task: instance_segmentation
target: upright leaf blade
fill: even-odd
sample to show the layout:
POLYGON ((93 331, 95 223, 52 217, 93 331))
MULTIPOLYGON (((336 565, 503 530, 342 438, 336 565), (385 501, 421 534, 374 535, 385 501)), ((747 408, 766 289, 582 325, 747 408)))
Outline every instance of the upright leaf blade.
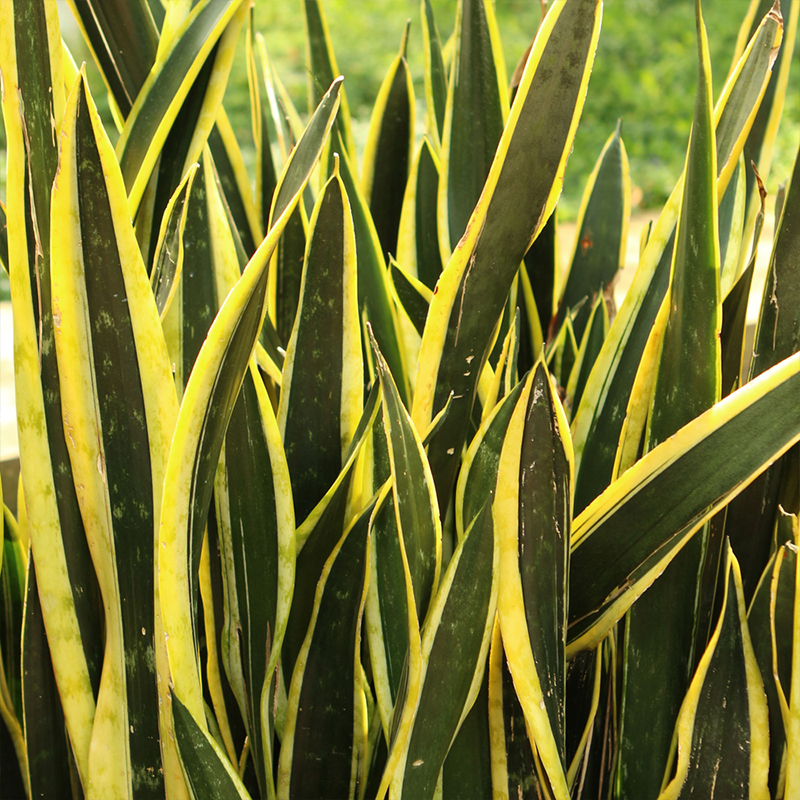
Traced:
POLYGON ((447 262, 452 251, 464 233, 490 171, 508 112, 508 98, 502 52, 498 46, 493 6, 485 0, 459 0, 456 15, 455 49, 449 83, 442 141, 442 166, 439 190, 439 239, 443 262, 447 262))
POLYGON ((440 152, 444 126, 447 91, 447 77, 442 55, 442 50, 438 30, 434 19, 433 10, 430 0, 421 0, 421 19, 423 39, 423 57, 425 74, 426 126, 437 153, 440 152))
POLYGON ((406 60, 406 52, 410 21, 404 31, 399 53, 392 62, 382 84, 373 108, 365 150, 362 171, 362 182, 381 245, 383 254, 398 255, 398 233, 405 189, 411 164, 414 136, 415 101, 411 73, 406 60))
POLYGON ((314 210, 304 266, 298 311, 287 349, 278 417, 290 472, 297 520, 303 521, 338 477, 362 410, 363 371, 356 277, 356 242, 349 200, 338 170, 338 156, 334 174, 322 190, 314 210))
POLYGON ((229 615, 226 621, 230 658, 241 657, 245 688, 246 718, 249 744, 262 796, 274 797, 273 774, 273 708, 274 678, 286 628, 295 576, 295 524, 288 467, 273 410, 261 377, 252 364, 247 372, 226 433, 224 454, 221 460, 224 478, 218 475, 215 489, 219 530, 224 563, 229 615))
MULTIPOLYGON (((711 70, 705 27, 698 2, 696 6, 697 24, 698 72, 694 120, 686 161, 683 195, 678 219, 668 295, 669 314, 656 370, 646 449, 652 448, 721 399, 721 361, 720 340, 721 318, 716 147, 712 117, 711 70)), ((704 560, 709 532, 704 528, 681 552, 648 593, 632 608, 626 621, 618 787, 621 794, 650 795, 658 791, 661 766, 666 764, 674 725, 694 667, 700 583, 696 579, 704 560)))
POLYGON ((659 795, 659 800, 708 795, 732 796, 767 797, 768 727, 766 702, 748 629, 738 564, 728 548, 725 564, 725 589, 720 619, 710 643, 701 660, 681 710, 677 728, 677 761, 676 774, 659 795))
MULTIPOLYGON (((681 177, 649 237, 632 284, 616 317, 587 384, 581 404, 573 419, 572 430, 576 456, 576 511, 584 509, 611 481, 627 405, 643 352, 667 289, 674 242, 674 232, 683 186, 681 177), (584 458, 590 467, 580 469, 584 458)), ((771 74, 772 60, 769 53, 781 42, 782 28, 780 21, 773 16, 766 15, 727 82, 714 110, 718 173, 717 188, 718 197, 723 195, 736 165, 757 108, 771 74)))
POLYGON ((286 166, 275 198, 282 211, 215 319, 188 382, 176 428, 166 474, 160 533, 159 584, 164 600, 164 618, 174 690, 197 721, 204 718, 201 689, 195 656, 192 603, 196 602, 196 572, 215 471, 224 435, 246 369, 266 314, 266 268, 282 231, 318 159, 338 107, 338 80, 328 91, 286 166))
MULTIPOLYGON (((160 622, 160 606, 155 581, 158 554, 156 536, 164 472, 177 411, 177 400, 157 310, 128 214, 127 199, 118 165, 82 75, 70 95, 63 127, 58 179, 53 192, 52 231, 62 244, 51 256, 56 345, 63 390, 62 400, 79 505, 87 526, 87 537, 104 600, 106 641, 104 672, 108 677, 101 683, 89 757, 89 791, 114 794, 157 790, 163 785, 164 773, 152 769, 161 759, 160 739, 170 737, 166 703, 167 666, 160 622)), ((165 756, 170 785, 180 781, 176 763, 165 756)))
POLYGON ((212 800, 249 800, 249 796, 237 773, 232 767, 215 741, 198 723, 176 694, 171 694, 174 713, 176 738, 184 770, 194 797, 203 797, 212 800))
MULTIPOLYGON (((141 89, 128 117, 117 147, 120 162, 132 209, 137 210, 158 156, 183 100, 187 95, 208 56, 227 27, 233 20, 233 44, 244 21, 245 8, 240 0, 205 0, 195 7, 177 35, 169 53, 161 62, 157 62, 141 89)), ((186 157, 185 168, 195 160, 207 138, 216 115, 216 108, 203 121, 205 130, 194 136, 186 157)), ((216 89, 216 104, 218 105, 225 82, 216 89)), ((169 187, 167 198, 172 194, 174 187, 169 187)), ((226 75, 231 66, 228 58, 226 75)))
POLYGON ((568 424, 542 358, 528 378, 508 428, 500 457, 493 514, 500 546, 500 587, 498 606, 501 633, 515 690, 556 798, 569 797, 565 744, 565 644, 566 640, 572 467, 568 424))
MULTIPOLYGON (((413 716, 408 732, 398 733, 392 744, 392 750, 400 754, 399 765, 394 775, 391 797, 423 799, 433 797, 439 774, 454 736, 475 701, 483 674, 496 607, 498 547, 489 510, 486 505, 457 547, 430 611, 422 643, 423 675, 421 687, 415 697, 409 696, 403 713, 413 716)), ((384 781, 393 776, 387 770, 384 781)), ((405 728, 401 718, 400 729, 405 728)))
POLYGON ((447 503, 464 440, 477 386, 494 329, 523 256, 553 210, 561 187, 561 177, 584 100, 599 29, 600 5, 592 0, 554 4, 540 29, 480 201, 472 215, 469 227, 443 274, 431 305, 423 340, 412 416, 418 429, 425 427, 453 391, 455 395, 452 410, 431 442, 429 456, 441 506, 447 503), (530 177, 520 183, 521 173, 530 177))
POLYGON ((358 796, 360 782, 363 778, 366 737, 366 716, 360 702, 360 682, 361 616, 363 612, 369 563, 369 521, 373 508, 371 503, 348 528, 326 562, 319 581, 308 631, 293 672, 289 694, 289 703, 278 771, 278 798, 331 796, 351 799, 358 796))
MULTIPOLYGON (((321 100, 325 89, 340 75, 327 25, 320 0, 304 0, 306 35, 306 51, 308 66, 308 101, 309 111, 317 106, 321 100)), ((347 153, 353 164, 356 163, 356 150, 352 132, 351 118, 346 93, 342 89, 341 98, 340 120, 336 123, 337 134, 333 139, 334 144, 340 133, 347 153)))
POLYGON ((630 214, 630 198, 631 188, 627 154, 621 136, 621 120, 615 131, 606 142, 585 188, 576 228, 576 236, 572 259, 560 301, 556 324, 561 324, 569 310, 576 310, 580 302, 587 299, 580 315, 573 323, 575 335, 579 343, 582 339, 593 297, 611 284, 618 270, 624 265, 627 243, 627 232, 630 214))
POLYGON ((54 671, 81 780, 88 781, 88 759, 96 692, 99 685, 103 644, 97 609, 98 591, 73 482, 61 409, 61 390, 56 362, 50 281, 50 194, 57 167, 57 132, 63 117, 65 103, 60 34, 55 7, 41 2, 17 2, 0 4, 0 66, 3 76, 3 110, 8 154, 7 195, 8 263, 13 311, 16 406, 21 460, 31 543, 41 580, 48 589, 41 597, 45 629, 49 630, 54 671))
POLYGON ((399 532, 402 537, 414 588, 417 616, 424 621, 430 603, 438 585, 441 562, 442 532, 433 480, 420 437, 400 399, 396 386, 374 338, 371 342, 376 358, 377 371, 381 383, 386 437, 393 484, 392 488, 399 532))

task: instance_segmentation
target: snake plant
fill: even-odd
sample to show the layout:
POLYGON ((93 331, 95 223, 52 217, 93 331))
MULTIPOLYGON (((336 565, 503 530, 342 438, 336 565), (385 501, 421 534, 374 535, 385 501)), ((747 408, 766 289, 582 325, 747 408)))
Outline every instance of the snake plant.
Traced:
POLYGON ((744 347, 746 311, 765 212, 764 184, 790 77, 800 0, 751 1, 721 96, 713 98, 707 32, 696 0, 697 84, 685 168, 655 224, 642 237, 635 277, 618 309, 611 290, 626 256, 632 185, 621 125, 609 134, 584 192, 568 272, 561 275, 556 248, 557 203, 587 93, 601 26, 602 0, 553 0, 509 82, 491 0, 459 0, 452 38, 440 35, 431 0, 399 35, 360 153, 321 0, 297 3, 307 40, 308 116, 298 111, 274 67, 247 0, 68 0, 103 82, 93 83, 62 42, 55 0, 0 1, 0 68, 9 165, 0 258, 10 277, 21 476, 16 518, 4 505, 0 608, 0 776, 4 798, 392 799, 798 797, 800 785, 800 163, 776 202, 775 234, 752 351, 744 347), (253 131, 234 131, 223 104, 236 47, 246 58, 253 131), (415 75, 424 77, 424 121, 416 122, 415 75), (111 112, 102 118, 94 98, 103 95, 111 112))

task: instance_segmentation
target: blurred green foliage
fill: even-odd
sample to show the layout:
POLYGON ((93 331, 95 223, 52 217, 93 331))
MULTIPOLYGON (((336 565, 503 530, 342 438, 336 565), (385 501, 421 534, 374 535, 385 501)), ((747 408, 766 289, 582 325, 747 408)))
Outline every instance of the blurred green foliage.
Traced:
MULTIPOLYGON (((567 219, 575 216, 584 184, 604 143, 620 117, 630 160, 635 202, 643 208, 657 207, 666 199, 682 169, 691 125, 696 79, 694 0, 606 0, 600 40, 586 103, 567 173, 560 214, 567 219)), ((326 0, 324 7, 333 43, 361 140, 365 137, 370 111, 384 73, 395 54, 406 19, 412 19, 409 57, 419 105, 418 124, 424 119, 421 38, 418 0, 326 0)), ((300 3, 280 3, 256 0, 256 24, 265 36, 270 55, 299 109, 305 110, 306 83, 304 41, 300 3)), ((751 0, 704 0, 703 9, 710 42, 715 95, 721 91, 730 67, 738 30, 751 0)), ((541 18, 540 0, 495 0, 495 7, 509 77, 534 35, 541 18)), ((800 93, 789 90, 769 184, 771 194, 787 178, 800 138, 800 93)), ((244 80, 244 62, 239 59, 232 81, 237 87, 225 103, 240 130, 246 130, 248 106, 244 80)), ((451 34, 455 18, 456 0, 432 0, 443 44, 451 34)), ((800 80, 800 49, 795 47, 791 79, 800 80)))

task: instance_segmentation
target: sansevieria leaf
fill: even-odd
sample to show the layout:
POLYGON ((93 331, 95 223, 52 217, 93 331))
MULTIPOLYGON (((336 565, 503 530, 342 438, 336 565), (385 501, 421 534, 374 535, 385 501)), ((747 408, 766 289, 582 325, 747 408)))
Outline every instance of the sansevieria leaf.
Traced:
MULTIPOLYGON (((716 145, 712 119, 711 68, 704 22, 698 1, 696 6, 697 24, 698 71, 694 119, 687 157, 682 200, 678 218, 668 294, 669 312, 656 369, 646 446, 650 450, 721 399, 721 356, 719 336, 721 327, 720 268, 716 181, 716 145)), ((676 557, 650 591, 631 609, 625 626, 619 773, 617 780, 621 796, 651 795, 658 790, 658 773, 666 762, 674 724, 693 671, 696 627, 701 624, 697 607, 700 583, 696 580, 706 555, 708 529, 704 526, 676 557), (657 674, 657 690, 650 677, 657 674)))
POLYGON ((240 666, 245 685, 245 695, 236 697, 245 707, 249 746, 262 796, 274 797, 272 752, 274 681, 291 602, 295 565, 294 514, 288 468, 275 416, 260 374, 251 362, 230 420, 215 487, 216 510, 226 595, 225 641, 222 650, 229 675, 234 673, 233 662, 240 666))
POLYGON ((311 220, 298 309, 284 364, 281 396, 277 416, 291 476, 296 518, 302 522, 336 480, 360 417, 363 403, 363 371, 356 277, 356 242, 349 199, 339 174, 339 158, 334 156, 334 174, 320 192, 311 220))
POLYGON ((369 560, 369 521, 374 505, 370 503, 347 529, 328 559, 319 580, 309 629, 295 664, 289 691, 288 707, 277 780, 278 800, 298 797, 316 797, 357 798, 360 793, 360 785, 365 779, 367 721, 360 682, 361 617, 364 607, 369 560))
POLYGON ((397 261, 402 267, 416 277, 432 291, 443 268, 438 243, 438 234, 435 220, 440 162, 426 136, 422 141, 412 164, 404 196, 397 245, 397 261))
POLYGON ((399 52, 389 67, 374 105, 364 155, 362 170, 362 183, 384 256, 388 253, 396 255, 398 251, 398 232, 406 184, 412 157, 415 113, 413 82, 406 57, 410 21, 404 31, 399 52))
POLYGON ((412 415, 418 429, 425 427, 453 391, 453 408, 430 444, 429 457, 441 508, 446 507, 464 442, 477 386, 494 329, 523 256, 553 210, 561 188, 563 173, 586 92, 600 25, 600 4, 592 0, 553 3, 537 37, 479 203, 472 214, 466 233, 444 271, 431 306, 423 339, 412 415), (520 173, 529 176, 520 183, 520 173))
POLYGON ((69 784, 71 773, 75 775, 74 758, 70 752, 63 712, 53 669, 52 657, 45 630, 33 556, 29 552, 22 643, 24 731, 31 797, 55 797, 69 784))
POLYGON ((788 541, 770 558, 748 612, 748 621, 754 650, 766 694, 769 716, 769 788, 772 796, 781 796, 779 789, 785 782, 788 757, 786 715, 788 698, 785 691, 791 680, 795 625, 794 610, 796 593, 797 557, 796 544, 788 541))
MULTIPOLYGON (((610 483, 627 406, 643 352, 669 283, 675 229, 683 188, 682 176, 650 234, 632 284, 618 313, 588 381, 581 403, 571 423, 576 459, 576 511, 580 512, 610 483), (584 471, 581 466, 584 455, 591 466, 584 471)), ((772 52, 781 43, 782 29, 780 20, 773 15, 766 15, 728 80, 714 109, 714 120, 717 151, 717 197, 723 196, 736 165, 757 108, 771 74, 772 52)))
POLYGON ((397 388, 373 337, 371 343, 382 391, 384 429, 391 476, 391 503, 383 490, 373 524, 373 551, 376 563, 372 567, 376 585, 370 587, 370 609, 368 617, 372 663, 377 666, 376 693, 381 715, 388 720, 393 703, 404 700, 397 697, 402 673, 406 682, 418 680, 420 652, 419 629, 438 585, 441 564, 442 534, 433 482, 421 440, 400 400, 397 388), (378 631, 382 634, 378 639, 373 634, 378 631))
MULTIPOLYGON (((169 739, 166 687, 167 669, 156 580, 158 553, 156 543, 164 473, 177 412, 177 399, 157 310, 128 213, 127 199, 120 170, 82 75, 71 91, 62 129, 58 179, 53 190, 52 231, 60 243, 51 258, 56 345, 63 390, 62 405, 78 499, 87 528, 87 538, 104 600, 106 641, 103 672, 89 753, 88 790, 90 794, 124 795, 160 786, 166 777, 152 766, 161 759, 160 740, 169 739)), ((180 785, 181 779, 173 761, 167 782, 180 785)))
POLYGON ((424 621, 429 604, 438 586, 441 563, 441 526, 433 480, 420 437, 413 425, 407 411, 402 404, 394 381, 374 339, 372 345, 375 352, 377 372, 381 383, 386 437, 392 480, 392 488, 399 532, 403 539, 413 585, 418 617, 424 621))
POLYGON ((429 612, 422 640, 422 674, 418 685, 410 686, 378 796, 382 797, 387 785, 391 781, 390 798, 433 798, 441 768, 454 737, 474 702, 483 677, 497 603, 498 547, 489 506, 485 505, 457 546, 429 612))
POLYGON ((494 796, 509 800, 521 797, 525 800, 542 795, 545 782, 540 761, 536 757, 536 748, 529 736, 524 714, 515 690, 503 647, 499 623, 496 623, 494 631, 489 660, 489 689, 488 694, 492 785, 494 796))
POLYGON ((175 733, 183 767, 193 796, 207 798, 211 800, 249 800, 249 796, 236 771, 223 755, 220 747, 208 733, 200 726, 177 696, 172 694, 172 704, 175 722, 175 733))
POLYGON ((641 593, 652 584, 687 539, 774 460, 800 439, 800 407, 795 400, 800 387, 800 353, 783 361, 696 418, 630 468, 573 521, 569 611, 570 627, 567 655, 599 642, 641 593), (759 436, 753 440, 752 431, 759 430, 759 436))
POLYGON ((0 3, 0 67, 3 77, 3 112, 8 155, 7 194, 8 267, 13 311, 16 409, 21 464, 31 546, 37 561, 37 575, 50 588, 42 601, 43 622, 48 632, 54 672, 80 780, 88 781, 89 748, 102 660, 103 642, 97 613, 99 592, 77 500, 64 429, 54 335, 50 278, 50 209, 52 184, 58 165, 57 138, 65 107, 63 64, 56 6, 42 2, 0 3), (35 52, 38 57, 35 63, 28 57, 35 52))
POLYGON ((630 179, 627 155, 621 136, 621 121, 605 144, 586 186, 576 227, 576 237, 571 264, 560 301, 557 319, 559 323, 586 298, 586 302, 573 324, 576 340, 581 343, 594 295, 609 287, 619 269, 624 266, 627 243, 627 232, 630 213, 630 179))
POLYGON ((706 651, 703 655, 681 709, 676 731, 677 761, 674 775, 659 796, 659 800, 705 796, 767 798, 768 730, 767 704, 750 637, 738 563, 728 547, 723 564, 725 570, 723 598, 719 621, 706 651), (720 763, 725 763, 725 770, 720 770, 720 763))
POLYGON ((442 164, 439 191, 439 238, 443 263, 447 262, 452 251, 464 233, 489 173, 508 112, 507 78, 498 36, 493 4, 484 0, 459 0, 456 16, 455 49, 449 79, 442 143, 442 164))
POLYGON ((572 455, 567 420, 542 358, 527 379, 511 419, 501 451, 493 509, 494 522, 500 549, 500 583, 498 609, 503 646, 519 700, 555 797, 568 798, 565 744, 565 652, 567 617, 567 590, 572 493, 572 455))
MULTIPOLYGON (((177 113, 209 54, 230 22, 237 16, 232 28, 233 44, 244 21, 246 8, 240 0, 204 0, 195 7, 177 32, 169 54, 156 64, 141 89, 134 103, 117 146, 117 151, 130 198, 131 209, 135 211, 138 207, 155 163, 177 113)), ((199 155, 216 117, 216 109, 225 86, 222 80, 222 86, 217 88, 216 102, 201 130, 187 152, 184 168, 188 167, 199 155)))
POLYGON ((442 48, 437 27, 434 18, 431 0, 421 0, 420 8, 423 42, 423 55, 425 78, 426 124, 427 131, 436 152, 440 152, 446 112, 447 92, 447 77, 442 54, 442 48))
MULTIPOLYGON (((780 123, 789 88, 789 78, 795 51, 795 44, 800 14, 800 2, 796 0, 785 0, 779 3, 772 0, 751 0, 751 7, 740 31, 737 52, 754 34, 761 16, 769 14, 783 19, 785 41, 780 51, 770 53, 775 62, 774 79, 770 81, 744 146, 745 164, 754 163, 763 181, 767 181, 770 175, 772 160, 780 123)), ((748 170, 745 174, 746 182, 745 237, 749 238, 754 227, 759 205, 757 196, 758 188, 754 175, 748 170)), ((746 263, 747 254, 746 247, 741 255, 740 265, 746 263)))
POLYGON ((197 167, 193 167, 189 170, 166 207, 159 234, 151 277, 151 282, 158 310, 162 320, 168 311, 182 275, 185 252, 184 247, 184 235, 186 227, 190 196, 197 167))
POLYGON ((285 675, 289 679, 307 632, 312 615, 317 584, 327 561, 340 539, 348 523, 349 498, 355 481, 356 464, 360 461, 361 452, 375 425, 380 406, 380 391, 376 384, 367 398, 366 404, 346 457, 345 464, 336 480, 317 505, 296 530, 295 537, 298 550, 291 609, 282 654, 282 662, 285 675))
POLYGON ((25 596, 25 586, 28 552, 21 539, 18 525, 2 498, 0 490, 0 510, 2 514, 2 552, 0 556, 0 717, 4 726, 3 736, 4 746, 11 743, 11 747, 4 752, 2 769, 9 782, 12 791, 30 792, 28 759, 23 731, 23 695, 21 662, 22 654, 22 632, 25 596))
MULTIPOLYGON (((320 103, 325 90, 340 73, 337 64, 327 25, 320 0, 304 0, 304 17, 306 28, 306 54, 308 65, 308 102, 310 111, 320 103)), ((348 156, 355 166, 356 160, 356 150, 352 130, 351 118, 346 93, 342 89, 340 103, 341 107, 338 120, 335 125, 337 134, 333 136, 332 143, 335 147, 338 135, 341 134, 348 156)))
POLYGON ((287 164, 278 187, 273 205, 283 210, 228 297, 213 323, 188 382, 176 428, 166 475, 160 533, 159 584, 164 602, 164 619, 174 691, 200 725, 204 717, 201 688, 193 644, 194 606, 197 601, 196 577, 203 531, 211 497, 212 481, 228 422, 266 313, 266 268, 285 224, 305 185, 318 158, 338 107, 339 80, 332 85, 287 164))
MULTIPOLYGON (((751 379, 788 356, 800 350, 800 149, 796 156, 791 181, 777 226, 761 301, 761 308, 748 372, 751 379)), ((732 505, 732 513, 726 522, 726 535, 730 537, 732 546, 742 564, 742 575, 746 598, 751 599, 760 575, 773 548, 774 518, 779 517, 780 485, 789 468, 787 461, 782 459, 756 480, 732 505)))

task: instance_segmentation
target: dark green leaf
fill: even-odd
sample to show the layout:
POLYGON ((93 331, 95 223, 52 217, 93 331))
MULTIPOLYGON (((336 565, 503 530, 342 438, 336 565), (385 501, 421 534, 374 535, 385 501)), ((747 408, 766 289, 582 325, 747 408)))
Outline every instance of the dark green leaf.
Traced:
POLYGON ((402 797, 423 800, 433 797, 440 771, 462 718, 471 706, 480 684, 495 611, 497 551, 490 507, 486 504, 458 545, 431 610, 429 626, 423 641, 423 656, 427 662, 413 729, 409 740, 402 785, 402 797))
POLYGON ((194 798, 206 800, 249 800, 249 796, 230 763, 225 763, 225 758, 213 744, 209 734, 200 728, 189 711, 173 692, 172 704, 176 738, 187 781, 194 798))
POLYGON ((433 10, 430 0, 423 0, 421 11, 423 38, 424 42, 425 86, 427 111, 429 116, 428 127, 433 140, 440 143, 444 132, 445 111, 447 98, 447 78, 442 56, 440 38, 433 14, 433 10))
POLYGON ((667 559, 711 516, 780 454, 800 438, 800 408, 796 401, 800 387, 800 355, 795 355, 765 375, 729 396, 629 469, 574 522, 569 605, 570 639, 574 644, 580 637, 585 646, 602 638, 600 630, 608 630, 611 619, 617 619, 644 587, 636 585, 649 571, 667 559), (611 616, 592 635, 585 636, 606 612, 611 616))
POLYGON ((441 232, 447 252, 453 250, 463 234, 486 181, 504 125, 504 110, 500 84, 487 16, 486 0, 460 0, 457 11, 455 52, 448 93, 448 109, 443 136, 443 162, 446 193, 440 195, 447 208, 447 230, 441 232))
MULTIPOLYGON (((594 180, 590 179, 583 201, 585 205, 577 227, 575 248, 558 310, 558 325, 562 322, 569 310, 575 310, 585 297, 591 305, 594 295, 611 284, 618 270, 624 265, 626 244, 625 238, 630 210, 630 183, 628 177, 627 158, 621 136, 621 120, 615 132, 606 144, 595 168, 594 180)), ((588 316, 574 326, 575 339, 581 342, 588 316)))
POLYGON ((493 164, 493 192, 486 192, 472 219, 469 236, 453 256, 441 279, 423 339, 413 417, 419 426, 441 409, 452 391, 455 395, 453 408, 428 450, 440 503, 447 504, 459 461, 452 457, 464 444, 477 386, 496 323, 501 315, 512 283, 524 255, 554 205, 560 186, 558 173, 570 149, 572 126, 582 107, 582 88, 593 58, 600 6, 593 0, 581 0, 552 8, 560 11, 539 58, 527 61, 525 92, 518 95, 493 164), (449 274, 451 282, 444 291, 442 280, 449 274))
POLYGON ((364 188, 383 254, 397 255, 398 232, 414 137, 414 95, 410 71, 405 57, 410 21, 408 21, 404 32, 399 54, 392 63, 379 93, 373 112, 364 156, 363 173, 364 188))
POLYGON ((289 692, 289 706, 278 774, 278 789, 280 796, 302 798, 351 798, 358 795, 358 765, 363 760, 366 730, 366 721, 355 697, 360 685, 361 618, 364 604, 368 563, 369 520, 375 503, 364 510, 343 535, 326 562, 317 587, 309 629, 296 663, 289 692))

